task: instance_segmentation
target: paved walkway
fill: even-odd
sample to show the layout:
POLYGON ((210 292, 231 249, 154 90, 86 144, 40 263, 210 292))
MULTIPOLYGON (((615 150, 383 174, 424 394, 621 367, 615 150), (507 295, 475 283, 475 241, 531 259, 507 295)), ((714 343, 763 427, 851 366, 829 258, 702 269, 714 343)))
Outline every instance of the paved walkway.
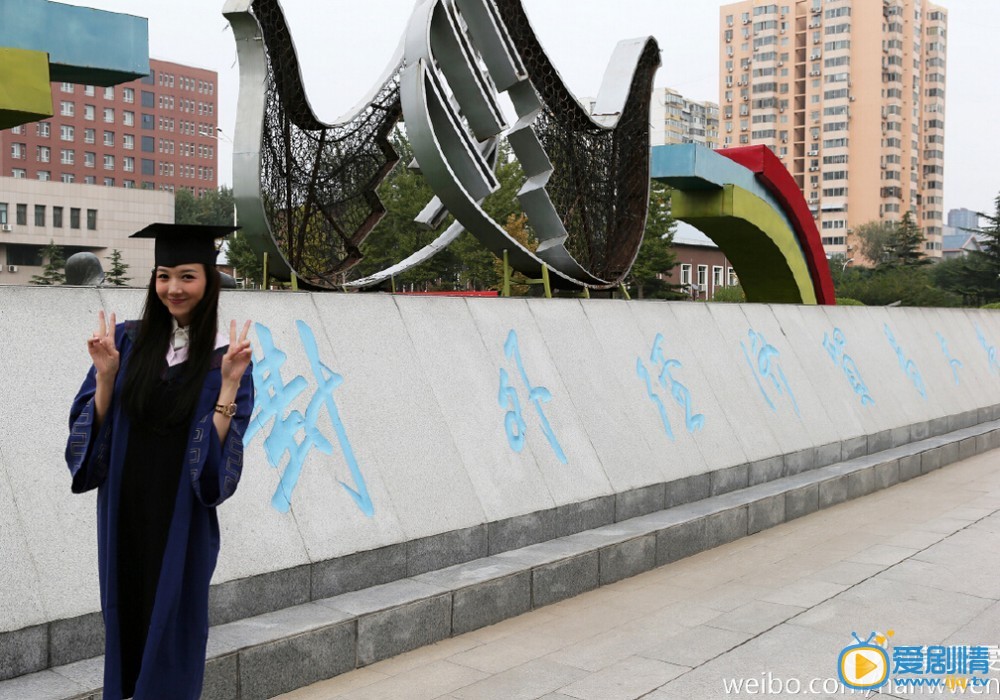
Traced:
MULTIPOLYGON (((895 631, 889 642, 895 646, 955 645, 994 646, 1000 643, 1000 452, 991 452, 960 462, 872 495, 834 507, 563 602, 283 695, 282 700, 429 700, 437 698, 471 700, 633 700, 708 700, 733 696, 840 698, 852 695, 836 688, 838 655, 856 632, 863 640, 872 632, 895 631), (744 683, 742 691, 726 690, 725 681, 744 683)), ((992 686, 969 688, 966 694, 1000 698, 1000 665, 993 658, 992 686)), ((893 685, 883 687, 881 697, 915 698, 924 696, 893 685)), ((934 679, 942 676, 913 675, 909 678, 934 679)))

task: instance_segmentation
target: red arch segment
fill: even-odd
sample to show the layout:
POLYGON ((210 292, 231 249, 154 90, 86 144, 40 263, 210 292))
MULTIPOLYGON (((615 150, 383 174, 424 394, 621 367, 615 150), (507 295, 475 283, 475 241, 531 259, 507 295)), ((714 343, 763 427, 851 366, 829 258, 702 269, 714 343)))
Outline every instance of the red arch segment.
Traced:
POLYGON ((836 304, 834 287, 819 232, 801 191, 792 176, 773 152, 767 146, 749 146, 716 150, 716 152, 752 171, 759 182, 780 202, 788 219, 793 227, 803 253, 815 290, 817 303, 831 305, 836 304))

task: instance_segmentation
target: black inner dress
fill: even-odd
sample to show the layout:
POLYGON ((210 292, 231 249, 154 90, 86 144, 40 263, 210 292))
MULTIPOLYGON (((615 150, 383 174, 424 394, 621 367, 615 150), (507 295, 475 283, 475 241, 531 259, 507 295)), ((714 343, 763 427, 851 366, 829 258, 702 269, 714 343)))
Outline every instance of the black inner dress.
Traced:
POLYGON ((190 425, 189 418, 170 425, 168 417, 177 399, 186 362, 169 368, 154 390, 145 420, 131 422, 120 492, 118 527, 118 596, 123 698, 134 694, 150 623, 161 567, 179 484, 190 425))

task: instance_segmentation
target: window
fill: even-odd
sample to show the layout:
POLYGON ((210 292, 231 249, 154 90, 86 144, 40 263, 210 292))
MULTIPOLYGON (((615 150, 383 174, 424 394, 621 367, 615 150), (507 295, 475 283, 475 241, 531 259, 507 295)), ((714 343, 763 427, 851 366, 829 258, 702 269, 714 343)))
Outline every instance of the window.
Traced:
POLYGON ((17 225, 23 226, 27 225, 27 204, 18 203, 16 206, 16 221, 17 225))
POLYGON ((26 159, 26 144, 18 143, 11 143, 11 157, 14 159, 26 159))
POLYGON ((5 202, 0 202, 0 224, 8 224, 8 204, 5 202))
POLYGON ((153 153, 155 149, 155 141, 154 137, 148 136, 141 136, 141 151, 149 153, 153 153))
POLYGON ((708 265, 699 265, 697 269, 697 283, 699 288, 703 289, 707 287, 708 269, 708 265))
POLYGON ((96 167, 96 154, 93 152, 84 152, 84 166, 88 168, 92 168, 96 167))
POLYGON ((44 170, 38 170, 37 173, 37 179, 40 181, 47 181, 51 180, 51 172, 44 170))
POLYGON ((155 175, 155 161, 151 159, 147 159, 143 158, 141 161, 141 171, 143 175, 155 175))
POLYGON ((45 227, 45 218, 46 205, 34 205, 34 225, 40 227, 45 227))
POLYGON ((87 230, 96 230, 97 226, 97 209, 87 209, 87 230))
POLYGON ((71 165, 75 163, 75 151, 71 149, 61 149, 61 163, 71 165))
POLYGON ((36 132, 39 137, 47 138, 50 136, 51 126, 49 122, 41 122, 36 125, 36 132))
POLYGON ((134 103, 135 99, 135 92, 133 88, 125 87, 123 90, 122 98, 123 102, 128 103, 134 103))
POLYGON ((134 172, 135 168, 134 163, 134 157, 124 156, 123 159, 123 168, 125 172, 134 172))
POLYGON ((13 168, 11 176, 16 179, 26 179, 27 173, 25 169, 21 168, 13 168))
POLYGON ((681 264, 680 269, 680 284, 685 286, 691 284, 691 280, 692 264, 681 264))
POLYGON ((95 96, 95 85, 85 85, 84 92, 85 96, 95 96))
POLYGON ((50 147, 46 146, 38 146, 36 150, 36 156, 38 161, 44 163, 50 162, 51 156, 51 151, 50 147))
POLYGON ((127 150, 134 150, 134 135, 129 134, 125 134, 123 137, 123 148, 127 150))
POLYGON ((53 206, 52 219, 54 227, 61 228, 63 227, 63 206, 53 206))
POLYGON ((114 87, 106 87, 104 90, 104 98, 108 100, 114 100, 114 87))
POLYGON ((75 135, 75 127, 68 125, 60 125, 60 137, 62 141, 70 142, 74 141, 75 135))
POLYGON ((142 90, 141 93, 141 103, 142 107, 152 109, 155 105, 155 97, 154 93, 150 91, 142 90))
POLYGON ((84 110, 84 119, 89 121, 93 121, 95 119, 96 109, 95 105, 85 105, 84 110))
POLYGON ((103 131, 103 142, 105 146, 110 147, 114 147, 115 137, 115 133, 112 131, 103 131))
POLYGON ((728 286, 736 286, 739 284, 738 279, 733 268, 728 266, 727 271, 728 286))
POLYGON ((75 113, 75 104, 70 101, 60 101, 60 115, 72 117, 75 113))
POLYGON ((74 93, 74 83, 62 82, 60 88, 61 92, 68 93, 74 93))
POLYGON ((144 113, 141 117, 141 128, 145 130, 153 130, 155 126, 154 119, 153 115, 144 113))
POLYGON ((87 144, 94 144, 96 140, 96 133, 95 129, 87 128, 84 133, 84 142, 87 144))
POLYGON ((114 170, 115 166, 115 159, 113 155, 104 155, 104 170, 114 170))
POLYGON ((92 175, 87 175, 84 179, 84 183, 89 185, 93 185, 96 184, 96 177, 92 175))
POLYGON ((720 287, 724 285, 723 278, 724 268, 721 266, 713 266, 712 271, 713 289, 720 287))
POLYGON ((127 126, 134 126, 135 119, 135 115, 133 111, 123 110, 123 124, 127 126))
POLYGON ((103 112, 103 121, 106 123, 114 123, 114 109, 106 107, 103 112))
POLYGON ((81 211, 80 208, 70 208, 70 228, 75 229, 80 229, 80 215, 81 211))
POLYGON ((114 187, 115 185, 115 179, 111 177, 107 177, 103 178, 103 185, 106 187, 114 187))

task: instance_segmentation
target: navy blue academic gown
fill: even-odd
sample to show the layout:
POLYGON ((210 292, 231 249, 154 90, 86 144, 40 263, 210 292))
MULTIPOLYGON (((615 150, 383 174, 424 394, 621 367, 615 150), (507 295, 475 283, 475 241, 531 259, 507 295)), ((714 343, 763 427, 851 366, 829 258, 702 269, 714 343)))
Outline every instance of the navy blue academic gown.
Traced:
MULTIPOLYGON (((242 470, 243 438, 253 407, 252 367, 248 367, 241 380, 236 400, 237 409, 224 443, 220 443, 213 423, 214 409, 221 383, 220 365, 226 347, 216 349, 189 430, 177 492, 170 521, 141 664, 134 695, 135 700, 198 700, 202 686, 208 630, 208 590, 219 552, 219 528, 215 508, 235 492, 242 470)), ((72 405, 66 457, 72 477, 72 492, 79 493, 97 488, 97 523, 101 602, 106 634, 104 680, 104 700, 122 699, 122 655, 118 609, 118 584, 119 502, 130 424, 121 402, 122 382, 139 324, 132 320, 116 327, 116 345, 120 353, 120 366, 108 415, 98 431, 93 429, 93 397, 95 390, 95 371, 92 366, 72 405)))

